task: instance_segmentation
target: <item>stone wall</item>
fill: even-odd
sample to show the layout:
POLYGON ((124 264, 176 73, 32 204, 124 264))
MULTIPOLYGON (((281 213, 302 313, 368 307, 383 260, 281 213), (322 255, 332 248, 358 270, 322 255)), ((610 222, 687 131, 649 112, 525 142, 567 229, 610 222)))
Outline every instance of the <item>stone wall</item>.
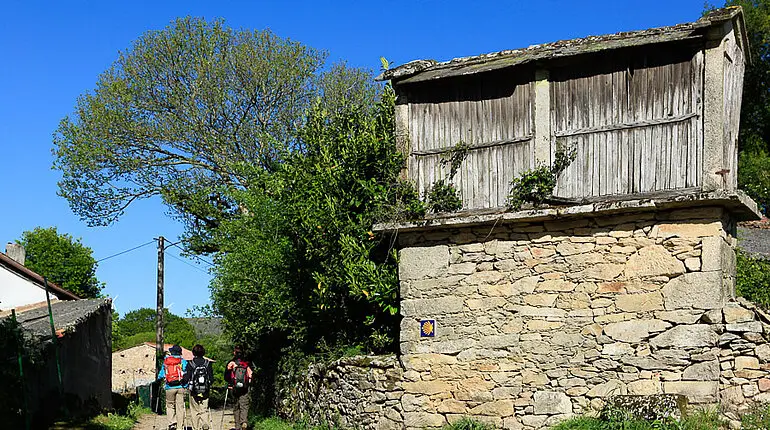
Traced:
POLYGON ((283 379, 278 404, 278 414, 290 420, 307 420, 314 425, 329 424, 336 424, 344 428, 377 429, 388 430, 402 428, 403 419, 400 402, 403 392, 400 386, 403 374, 401 365, 395 355, 373 357, 361 356, 340 359, 330 364, 312 364, 305 375, 298 375, 296 380, 283 379))
POLYGON ((609 395, 671 393, 687 395, 691 403, 712 403, 758 395, 768 387, 763 364, 766 360, 762 323, 756 320, 756 312, 733 304, 735 265, 733 223, 723 209, 714 207, 551 221, 400 233, 400 271, 402 307, 401 346, 404 375, 402 404, 406 428, 439 427, 463 416, 473 416, 507 429, 540 428, 570 416, 601 407, 603 398, 609 395), (435 319, 435 337, 420 337, 420 320, 435 319))

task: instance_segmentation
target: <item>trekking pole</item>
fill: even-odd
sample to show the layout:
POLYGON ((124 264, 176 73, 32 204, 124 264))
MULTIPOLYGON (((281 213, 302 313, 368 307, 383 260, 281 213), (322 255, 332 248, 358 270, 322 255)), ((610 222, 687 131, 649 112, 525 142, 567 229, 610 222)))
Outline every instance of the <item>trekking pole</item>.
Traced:
POLYGON ((226 409, 226 403, 229 390, 226 386, 224 402, 222 410, 222 415, 220 423, 220 429, 223 430, 224 430, 224 426, 223 424, 224 420, 224 416, 226 409))
POLYGON ((154 422, 153 429, 157 429, 157 420, 160 414, 159 404, 160 402, 160 393, 161 387, 159 383, 158 386, 156 397, 156 401, 155 418, 154 422))

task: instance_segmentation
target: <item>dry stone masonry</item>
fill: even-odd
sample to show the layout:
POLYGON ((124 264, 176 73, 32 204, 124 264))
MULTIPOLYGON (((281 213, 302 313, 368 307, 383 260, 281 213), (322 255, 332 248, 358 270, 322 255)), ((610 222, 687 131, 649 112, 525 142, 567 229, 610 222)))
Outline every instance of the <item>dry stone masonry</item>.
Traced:
POLYGON ((770 386, 767 372, 770 347, 764 343, 765 316, 746 303, 736 302, 733 296, 735 269, 733 225, 723 208, 709 207, 624 215, 415 232, 401 235, 400 271, 402 304, 401 349, 404 373, 402 404, 406 428, 438 427, 464 416, 473 416, 505 429, 542 428, 568 417, 600 408, 605 398, 614 395, 683 394, 694 404, 724 403, 740 407, 747 398, 765 399, 770 386), (420 337, 420 320, 435 319, 436 337, 420 337))
POLYGON ((403 392, 400 386, 403 372, 402 367, 394 355, 373 357, 361 356, 344 358, 329 364, 314 364, 309 367, 307 372, 296 379, 289 380, 284 377, 277 407, 279 415, 294 421, 306 420, 316 425, 331 424, 344 428, 376 429, 389 430, 402 428, 403 420, 400 403, 403 392))

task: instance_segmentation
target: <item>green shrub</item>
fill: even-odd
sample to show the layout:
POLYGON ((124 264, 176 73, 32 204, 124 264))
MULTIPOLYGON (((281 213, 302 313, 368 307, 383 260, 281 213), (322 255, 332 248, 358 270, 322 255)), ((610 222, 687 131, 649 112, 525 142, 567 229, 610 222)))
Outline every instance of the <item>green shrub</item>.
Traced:
MULTIPOLYGON (((555 427, 553 430, 714 430, 727 429, 726 424, 721 418, 717 410, 712 410, 698 409, 687 415, 680 420, 672 419, 667 419, 650 421, 619 417, 616 419, 605 419, 590 417, 579 417, 564 421, 555 427)), ((766 429, 770 427, 756 427, 756 429, 766 429)))
POLYGON ((770 262, 766 260, 753 257, 739 250, 736 254, 736 294, 751 301, 765 309, 770 309, 770 262))
POLYGON ((443 180, 436 180, 433 184, 429 191, 427 193, 426 199, 429 210, 434 213, 453 212, 460 210, 462 207, 462 201, 454 185, 443 180))
POLYGON ((572 162, 576 157, 576 149, 571 147, 557 149, 553 165, 549 166, 541 166, 535 169, 524 172, 520 177, 515 178, 511 181, 509 194, 507 197, 507 208, 513 210, 520 210, 525 203, 531 203, 536 207, 542 204, 551 196, 556 185, 558 178, 561 174, 572 162))
POLYGON ((466 417, 444 427, 443 430, 493 430, 494 426, 490 424, 480 422, 471 418, 466 417))

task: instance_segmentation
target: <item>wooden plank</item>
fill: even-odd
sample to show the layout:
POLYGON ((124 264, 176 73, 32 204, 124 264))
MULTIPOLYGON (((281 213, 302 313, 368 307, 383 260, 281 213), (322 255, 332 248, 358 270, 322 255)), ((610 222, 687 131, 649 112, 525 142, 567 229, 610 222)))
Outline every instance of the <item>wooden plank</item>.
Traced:
MULTIPOLYGON (((493 147, 514 144, 520 144, 528 141, 532 139, 532 136, 520 136, 512 139, 487 142, 470 145, 470 150, 476 150, 493 147)), ((449 152, 456 148, 456 145, 442 147, 428 150, 414 151, 411 153, 416 156, 424 156, 448 153, 449 152)))

